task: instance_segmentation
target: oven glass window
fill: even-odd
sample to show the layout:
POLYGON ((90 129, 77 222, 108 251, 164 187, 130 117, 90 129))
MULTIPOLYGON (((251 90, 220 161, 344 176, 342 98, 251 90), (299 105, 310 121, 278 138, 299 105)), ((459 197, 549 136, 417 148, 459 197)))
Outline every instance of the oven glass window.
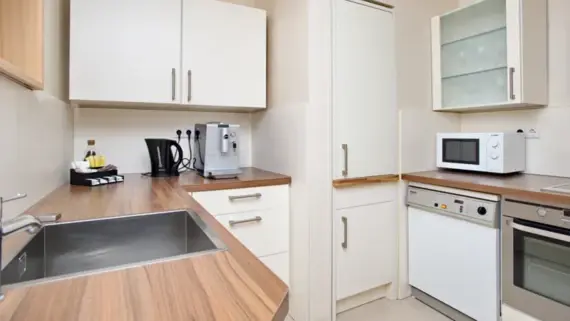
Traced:
POLYGON ((479 139, 443 139, 443 162, 479 165, 479 139))
MULTIPOLYGON (((570 307, 570 243, 563 241, 521 231, 514 229, 514 284, 518 287, 525 289, 539 295, 566 305, 570 307)), ((570 236, 570 231, 557 228, 543 227, 549 229, 553 234, 570 236)))

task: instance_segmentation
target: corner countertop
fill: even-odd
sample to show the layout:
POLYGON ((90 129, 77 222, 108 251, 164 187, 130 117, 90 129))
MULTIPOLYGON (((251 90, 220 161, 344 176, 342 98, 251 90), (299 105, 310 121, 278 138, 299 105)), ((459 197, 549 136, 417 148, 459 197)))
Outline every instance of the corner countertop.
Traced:
POLYGON ((26 287, 19 287, 7 290, 5 300, 0 303, 0 320, 23 321, 81 321, 85 320, 102 321, 156 321, 160 320, 179 321, 241 320, 280 321, 285 319, 288 311, 288 287, 236 239, 210 214, 188 194, 189 192, 287 184, 291 181, 290 177, 248 167, 242 176, 235 180, 215 181, 204 180, 193 173, 187 173, 175 178, 151 178, 136 174, 127 174, 123 183, 92 188, 88 187, 63 185, 28 210, 29 214, 60 212, 64 221, 70 221, 144 213, 188 209, 196 212, 227 246, 228 250, 181 259, 43 283, 26 287))
POLYGON ((542 189, 556 185, 565 184, 570 184, 570 178, 529 174, 521 173, 516 174, 500 175, 480 173, 473 173, 445 170, 428 171, 403 174, 402 178, 407 181, 448 187, 498 195, 520 199, 526 199, 530 201, 549 203, 550 204, 570 205, 570 194, 566 194, 543 191, 542 189))

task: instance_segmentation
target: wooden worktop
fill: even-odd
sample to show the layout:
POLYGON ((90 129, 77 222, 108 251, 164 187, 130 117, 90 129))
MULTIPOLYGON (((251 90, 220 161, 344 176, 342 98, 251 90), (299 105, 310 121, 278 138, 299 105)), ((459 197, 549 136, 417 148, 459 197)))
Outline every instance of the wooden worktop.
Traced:
MULTIPOLYGON (((0 305, 0 320, 23 321, 81 321, 85 320, 102 321, 153 321, 268 320, 284 320, 288 311, 288 287, 237 240, 211 215, 189 196, 188 191, 201 190, 196 177, 184 173, 181 177, 155 179, 136 174, 126 175, 124 183, 98 187, 62 186, 27 211, 31 214, 59 212, 66 221, 183 209, 193 210, 205 221, 226 245, 229 250, 172 261, 125 269, 7 290, 5 299, 0 305)), ((282 184, 291 181, 288 177, 255 169, 247 169, 245 177, 229 182, 210 183, 208 190, 215 185, 222 189, 282 184), (269 184, 265 178, 274 183, 269 184)))
POLYGON ((186 191, 191 192, 209 191, 253 187, 268 186, 290 184, 291 182, 291 177, 250 167, 248 168, 242 168, 242 173, 235 179, 214 180, 206 179, 194 172, 182 174, 179 179, 179 183, 186 191))
POLYGON ((431 171, 403 174, 402 178, 408 181, 454 188, 499 195, 532 201, 558 204, 565 205, 570 205, 570 194, 564 194, 544 191, 541 189, 561 184, 570 184, 570 178, 537 175, 520 173, 519 174, 499 175, 463 172, 446 170, 431 171))

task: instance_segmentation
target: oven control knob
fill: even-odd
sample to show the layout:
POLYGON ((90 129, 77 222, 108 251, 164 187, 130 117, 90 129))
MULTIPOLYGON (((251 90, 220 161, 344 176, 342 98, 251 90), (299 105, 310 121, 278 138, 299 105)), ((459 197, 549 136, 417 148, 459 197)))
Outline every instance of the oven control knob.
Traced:
POLYGON ((481 206, 479 207, 478 207, 477 211, 479 215, 483 215, 487 214, 487 211, 485 207, 481 206))
POLYGON ((498 139, 497 138, 493 138, 495 139, 492 139, 490 143, 492 148, 497 149, 500 145, 500 143, 498 139))
POLYGON ((491 159, 496 160, 500 157, 499 156, 496 152, 492 152, 491 155, 491 159))
POLYGON ((540 217, 544 217, 548 214, 547 213, 546 209, 541 207, 537 209, 537 215, 540 217))

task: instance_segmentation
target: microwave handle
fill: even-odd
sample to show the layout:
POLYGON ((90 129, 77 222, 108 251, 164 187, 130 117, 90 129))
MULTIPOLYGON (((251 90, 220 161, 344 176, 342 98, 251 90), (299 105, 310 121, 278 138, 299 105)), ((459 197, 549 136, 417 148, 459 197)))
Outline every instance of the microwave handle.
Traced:
POLYGON ((552 232, 527 226, 523 225, 513 222, 510 223, 510 224, 512 228, 521 231, 536 235, 537 235, 553 239, 565 242, 570 243, 570 236, 565 235, 552 232))

